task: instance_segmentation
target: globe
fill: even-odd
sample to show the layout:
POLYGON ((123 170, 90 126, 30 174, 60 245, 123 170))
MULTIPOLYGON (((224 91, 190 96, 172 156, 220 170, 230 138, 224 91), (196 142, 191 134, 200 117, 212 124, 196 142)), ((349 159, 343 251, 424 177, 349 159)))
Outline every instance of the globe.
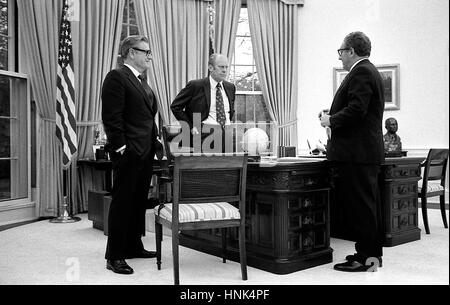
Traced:
POLYGON ((246 152, 251 156, 257 156, 264 152, 268 151, 269 145, 269 138, 267 134, 264 130, 254 127, 256 128, 251 128, 246 131, 243 136, 242 145, 242 149, 246 152))

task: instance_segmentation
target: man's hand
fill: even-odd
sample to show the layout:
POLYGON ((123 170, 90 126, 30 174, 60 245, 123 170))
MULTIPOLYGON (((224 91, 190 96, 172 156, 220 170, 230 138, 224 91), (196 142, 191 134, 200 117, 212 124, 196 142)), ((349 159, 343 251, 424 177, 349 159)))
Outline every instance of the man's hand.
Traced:
POLYGON ((330 116, 327 114, 322 114, 320 117, 320 122, 322 127, 330 127, 330 116))

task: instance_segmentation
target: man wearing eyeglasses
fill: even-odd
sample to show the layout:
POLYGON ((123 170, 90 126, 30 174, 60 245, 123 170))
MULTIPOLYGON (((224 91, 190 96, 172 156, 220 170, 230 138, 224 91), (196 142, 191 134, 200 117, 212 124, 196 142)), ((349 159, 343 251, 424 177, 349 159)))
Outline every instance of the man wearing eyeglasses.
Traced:
POLYGON ((333 177, 335 196, 333 204, 340 212, 346 225, 346 234, 353 236, 356 242, 355 246, 356 254, 346 256, 346 262, 334 266, 335 270, 352 272, 365 271, 374 271, 381 267, 382 247, 382 241, 380 231, 380 198, 378 184, 378 175, 380 171, 380 165, 384 160, 384 149, 382 129, 382 122, 384 107, 384 99, 382 79, 377 69, 368 59, 371 53, 371 43, 368 37, 362 32, 354 32, 347 35, 338 51, 338 55, 343 64, 343 68, 349 72, 337 91, 334 98, 329 113, 323 111, 320 116, 320 122, 322 126, 331 129, 331 136, 328 141, 327 148, 327 158, 333 163, 333 177))
POLYGON ((102 118, 108 142, 105 148, 109 153, 112 161, 114 177, 111 203, 108 218, 108 238, 105 256, 107 261, 106 268, 116 273, 123 274, 133 274, 133 269, 126 263, 125 259, 138 258, 151 258, 156 257, 156 252, 144 250, 141 238, 145 230, 145 215, 147 198, 149 190, 155 152, 163 148, 157 138, 157 128, 155 121, 157 110, 157 101, 155 96, 146 81, 146 73, 151 61, 151 53, 147 37, 141 36, 130 36, 121 41, 120 54, 124 62, 123 66, 108 73, 103 83, 102 92, 102 118))

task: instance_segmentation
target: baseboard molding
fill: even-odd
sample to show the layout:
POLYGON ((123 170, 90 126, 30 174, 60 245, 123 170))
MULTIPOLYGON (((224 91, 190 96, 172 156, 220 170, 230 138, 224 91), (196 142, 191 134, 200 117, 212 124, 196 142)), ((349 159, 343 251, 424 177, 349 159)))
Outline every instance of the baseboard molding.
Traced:
POLYGON ((0 206, 0 226, 5 226, 30 221, 36 220, 37 218, 35 211, 36 206, 35 202, 28 202, 24 203, 19 203, 7 205, 0 206))

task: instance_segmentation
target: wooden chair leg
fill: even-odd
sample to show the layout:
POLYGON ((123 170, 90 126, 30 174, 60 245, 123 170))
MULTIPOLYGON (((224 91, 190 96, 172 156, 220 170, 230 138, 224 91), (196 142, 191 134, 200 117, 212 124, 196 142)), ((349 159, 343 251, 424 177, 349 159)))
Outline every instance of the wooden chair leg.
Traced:
POLYGON ((246 252, 245 232, 245 226, 246 225, 242 224, 239 228, 239 248, 240 258, 241 270, 242 278, 243 280, 247 280, 247 271, 246 252))
POLYGON ((161 248, 162 236, 162 225, 159 223, 155 222, 155 231, 156 243, 157 261, 157 269, 160 270, 161 270, 161 252, 162 246, 161 248))
POLYGON ((441 213, 445 229, 446 228, 448 228, 447 217, 446 217, 445 200, 445 196, 444 194, 439 196, 440 198, 440 205, 441 213))
POLYGON ((427 207, 427 199, 428 198, 424 197, 422 198, 421 199, 421 203, 423 219, 424 226, 425 228, 426 234, 430 234, 429 223, 428 225, 427 207))
POLYGON ((226 263, 227 244, 227 228, 223 228, 221 229, 222 241, 222 255, 223 263, 226 263))
POLYGON ((174 285, 179 285, 179 240, 179 236, 178 232, 173 230, 172 233, 172 245, 173 259, 174 279, 174 285))

